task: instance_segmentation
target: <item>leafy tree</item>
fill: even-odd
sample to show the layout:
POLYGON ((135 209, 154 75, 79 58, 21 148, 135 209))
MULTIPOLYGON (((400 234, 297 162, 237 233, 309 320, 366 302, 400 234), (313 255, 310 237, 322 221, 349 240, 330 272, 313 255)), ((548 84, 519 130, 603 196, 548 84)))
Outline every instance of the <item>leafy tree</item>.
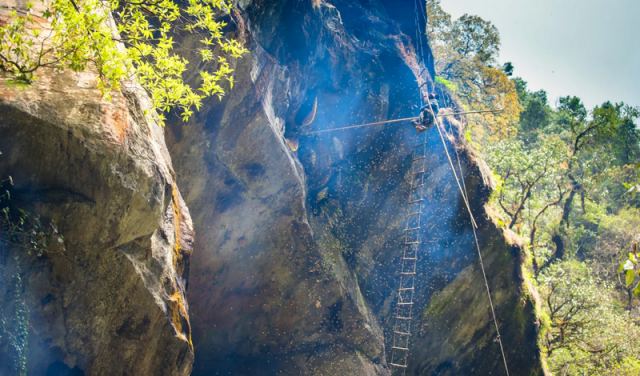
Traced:
POLYGON ((475 138, 495 140, 506 135, 513 135, 520 115, 521 108, 515 86, 503 69, 494 66, 499 48, 500 40, 497 30, 490 22, 476 16, 465 15, 455 20, 441 8, 439 0, 428 0, 427 7, 429 21, 428 30, 430 42, 435 58, 439 82, 446 82, 448 88, 452 89, 454 96, 464 108, 476 110, 491 110, 502 109, 501 113, 489 113, 467 116, 469 131, 475 138))
POLYGON ((520 140, 507 139, 489 148, 489 160, 499 178, 499 184, 496 190, 497 202, 509 219, 507 227, 511 229, 522 221, 525 209, 536 192, 542 189, 547 185, 553 185, 558 183, 561 172, 560 167, 562 159, 563 145, 556 140, 554 145, 551 140, 542 147, 526 148, 520 140))
POLYGON ((559 206, 568 190, 566 183, 563 179, 566 162, 566 147, 558 137, 545 137, 537 144, 526 147, 522 141, 516 138, 505 139, 487 148, 488 160, 497 178, 498 184, 494 192, 492 199, 508 219, 505 224, 508 229, 515 229, 521 236, 526 234, 529 241, 529 248, 532 254, 534 271, 537 275, 539 268, 539 255, 536 251, 539 244, 538 234, 541 223, 546 220, 550 210, 559 206))
POLYGON ((614 106, 610 106, 614 112, 614 116, 617 117, 616 121, 618 125, 613 131, 610 138, 602 141, 608 142, 615 156, 615 161, 620 165, 632 164, 640 162, 640 130, 634 122, 640 117, 640 109, 625 105, 620 103, 614 106))
POLYGON ((569 149, 568 165, 566 171, 566 178, 570 185, 569 193, 563 203, 563 209, 558 233, 554 237, 556 258, 562 258, 567 250, 567 236, 576 198, 580 199, 583 214, 586 208, 585 203, 590 189, 599 184, 598 174, 609 167, 613 158, 600 158, 601 153, 611 153, 611 145, 607 141, 620 125, 620 106, 606 103, 593 109, 591 120, 587 116, 587 111, 579 98, 575 97, 562 97, 560 101, 557 116, 556 125, 553 126, 565 140, 569 149))
POLYGON ((43 68, 66 69, 81 71, 91 67, 99 73, 99 87, 108 95, 109 91, 118 89, 123 81, 135 78, 148 92, 158 112, 167 112, 175 108, 186 121, 200 105, 203 99, 212 96, 221 97, 224 93, 224 84, 233 85, 233 71, 229 60, 241 57, 246 51, 237 40, 226 37, 223 32, 228 23, 224 19, 231 13, 232 5, 231 0, 189 0, 184 4, 171 0, 52 0, 47 2, 27 3, 25 7, 11 10, 7 22, 0 26, 0 69, 16 79, 28 82, 34 79, 37 70, 43 68), (200 59, 207 65, 198 65, 200 76, 197 84, 188 84, 183 79, 190 62, 173 51, 175 33, 191 33, 198 39, 200 59))
POLYGON ((519 123, 520 137, 526 141, 535 141, 538 132, 546 128, 550 124, 552 111, 548 103, 547 94, 543 89, 535 92, 531 92, 527 90, 527 83, 520 78, 515 78, 514 80, 520 103, 522 104, 523 110, 520 115, 519 123))
POLYGON ((465 14, 453 22, 451 32, 452 48, 462 57, 473 60, 476 59, 481 63, 487 65, 494 62, 499 51, 500 41, 499 33, 496 27, 490 22, 474 15, 465 14))
POLYGON ((514 67, 510 64, 495 68, 500 36, 489 23, 471 15, 453 21, 439 6, 439 0, 430 0, 427 5, 438 21, 429 30, 440 82, 446 83, 463 108, 483 109, 505 107, 505 112, 492 116, 468 116, 467 139, 476 141, 472 145, 485 155, 497 181, 490 203, 498 212, 503 225, 528 240, 526 248, 531 256, 534 284, 538 285, 544 302, 541 314, 543 323, 540 341, 547 354, 551 371, 559 375, 640 374, 640 348, 633 339, 640 335, 640 329, 636 321, 638 303, 634 293, 640 293, 640 257, 635 249, 629 252, 630 244, 636 244, 640 218, 640 132, 637 125, 638 109, 619 103, 606 102, 589 111, 578 97, 562 97, 556 109, 550 106, 545 90, 529 91, 523 78, 510 78, 514 67))
POLYGON ((469 132, 473 132, 473 138, 482 142, 495 141, 505 137, 510 137, 516 135, 521 108, 513 82, 499 69, 492 67, 482 66, 478 68, 480 75, 472 80, 460 79, 454 81, 454 85, 457 90, 455 95, 464 108, 471 110, 498 110, 494 113, 470 114, 465 117, 469 132))
MULTIPOLYGON (((557 263, 548 268, 540 277, 540 288, 548 315, 543 339, 552 370, 556 374, 574 375, 595 374, 602 374, 610 370, 623 367, 630 367, 628 359, 636 359, 640 353, 634 341, 628 339, 637 337, 640 333, 640 329, 611 297, 610 288, 597 279, 584 263, 574 260, 557 263)), ((640 370, 635 363, 633 368, 636 373, 640 370)))
POLYGON ((427 33, 432 49, 439 41, 443 41, 445 39, 444 35, 450 32, 452 21, 451 15, 444 11, 440 4, 440 0, 426 0, 427 8, 426 7, 427 18, 427 33))
POLYGON ((500 44, 500 38, 496 27, 488 21, 476 16, 466 14, 453 21, 451 16, 443 10, 440 4, 440 0, 427 0, 427 16, 428 20, 427 31, 436 61, 436 70, 439 75, 449 80, 458 80, 464 77, 471 80, 472 76, 480 77, 476 68, 492 65, 496 60, 500 44))

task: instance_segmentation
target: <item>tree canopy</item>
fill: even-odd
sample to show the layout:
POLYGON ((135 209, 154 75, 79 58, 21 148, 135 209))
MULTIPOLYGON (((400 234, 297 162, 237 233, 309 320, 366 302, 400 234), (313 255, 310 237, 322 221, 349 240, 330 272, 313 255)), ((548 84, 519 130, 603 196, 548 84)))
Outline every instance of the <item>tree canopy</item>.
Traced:
POLYGON ((228 0, 189 0, 185 3, 169 0, 145 0, 141 1, 123 0, 52 0, 38 2, 28 1, 24 7, 9 10, 7 21, 0 25, 0 70, 18 80, 29 82, 37 77, 38 70, 44 68, 80 70, 96 69, 99 76, 99 86, 107 96, 111 90, 117 90, 123 81, 135 79, 145 88, 160 116, 175 108, 185 121, 200 107, 203 99, 212 96, 222 97, 226 87, 233 87, 233 70, 230 61, 241 57, 246 51, 239 41, 224 34, 233 4, 228 0), (190 35, 197 40, 199 61, 190 61, 174 51, 175 38, 190 35), (188 66, 199 70, 199 77, 193 82, 184 81, 188 66))
POLYGON ((537 286, 541 297, 541 328, 539 341, 552 372, 561 375, 640 374, 640 347, 635 339, 640 333, 640 255, 638 251, 640 240, 640 149, 639 109, 623 103, 605 102, 589 110, 577 96, 561 97, 554 107, 544 90, 530 91, 524 78, 514 77, 513 63, 497 64, 500 41, 497 29, 487 21, 467 14, 455 20, 441 8, 439 0, 428 0, 431 24, 428 31, 436 61, 437 81, 446 85, 460 106, 471 109, 504 108, 503 112, 490 116, 469 116, 465 118, 466 136, 476 153, 484 156, 492 170, 497 184, 490 202, 498 214, 500 224, 520 235, 525 245, 527 275, 532 285, 537 286))

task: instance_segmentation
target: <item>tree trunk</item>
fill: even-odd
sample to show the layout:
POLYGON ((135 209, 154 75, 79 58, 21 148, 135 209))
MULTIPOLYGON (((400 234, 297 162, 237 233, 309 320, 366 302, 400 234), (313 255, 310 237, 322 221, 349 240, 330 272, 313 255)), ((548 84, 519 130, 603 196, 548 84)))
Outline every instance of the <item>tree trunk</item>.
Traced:
POLYGON ((556 247, 556 250, 553 256, 548 263, 549 263, 554 260, 561 259, 564 257, 566 248, 565 247, 563 236, 559 233, 557 233, 553 235, 552 240, 556 247))
POLYGON ((569 174, 568 177, 571 183, 571 189, 563 207, 563 212, 559 227, 560 232, 553 236, 552 239, 556 247, 556 249, 552 259, 560 259, 564 257, 566 247, 562 232, 569 227, 569 223, 570 215, 573 209, 573 205, 576 194, 579 194, 582 190, 581 184, 577 181, 573 175, 569 174))

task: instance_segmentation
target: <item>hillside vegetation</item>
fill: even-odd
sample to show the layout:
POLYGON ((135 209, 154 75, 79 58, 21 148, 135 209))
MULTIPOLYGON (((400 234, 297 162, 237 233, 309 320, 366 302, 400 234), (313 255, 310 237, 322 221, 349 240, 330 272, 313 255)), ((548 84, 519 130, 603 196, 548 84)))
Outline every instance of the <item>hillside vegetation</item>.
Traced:
POLYGON ((497 58, 501 37, 495 26, 477 16, 467 15, 454 19, 442 9, 438 0, 428 0, 428 32, 435 56, 438 81, 452 91, 459 104, 466 109, 504 109, 495 115, 469 115, 466 124, 466 137, 476 152, 487 160, 498 183, 490 203, 499 215, 499 224, 521 236, 527 254, 526 273, 540 293, 539 319, 540 323, 539 342, 546 356, 550 370, 556 375, 598 375, 606 373, 636 375, 640 373, 640 348, 638 344, 640 305, 638 301, 640 290, 638 248, 640 221, 640 195, 638 191, 640 176, 640 131, 637 124, 639 110, 627 104, 607 102, 589 109, 575 96, 563 97, 552 107, 545 91, 529 91, 525 79, 512 76, 513 64, 498 65, 497 58))

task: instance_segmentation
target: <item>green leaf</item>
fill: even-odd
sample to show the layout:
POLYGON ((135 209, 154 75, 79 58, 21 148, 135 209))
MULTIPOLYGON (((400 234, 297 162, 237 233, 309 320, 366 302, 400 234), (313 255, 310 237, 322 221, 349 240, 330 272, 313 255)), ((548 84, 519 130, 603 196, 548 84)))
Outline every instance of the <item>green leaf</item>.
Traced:
POLYGON ((633 270, 626 270, 625 273, 625 283, 627 287, 631 287, 634 282, 636 278, 636 272, 633 270))
POLYGON ((73 3, 67 0, 51 0, 41 15, 50 22, 52 34, 41 32, 42 28, 30 14, 22 15, 12 9, 8 14, 8 21, 0 26, 0 55, 8 58, 0 61, 0 69, 24 81, 31 81, 34 71, 44 64, 60 69, 85 70, 88 64, 95 65, 99 72, 97 87, 107 100, 113 90, 118 90, 121 82, 135 75, 140 83, 151 96, 151 100, 158 115, 176 109, 180 109, 183 120, 187 121, 204 98, 223 95, 227 86, 220 86, 225 82, 232 88, 234 71, 226 60, 239 58, 248 51, 237 40, 225 38, 224 31, 227 24, 222 18, 232 10, 232 0, 189 0, 186 7, 173 0, 160 0, 156 2, 133 2, 117 0, 84 0, 73 3), (174 43, 170 31, 180 28, 201 36, 195 49, 201 52, 193 58, 201 61, 191 62, 173 51, 174 43), (185 83, 183 76, 189 66, 198 66, 202 62, 208 62, 201 70, 208 79, 198 84, 185 83), (119 40, 113 40, 111 27, 106 21, 111 11, 117 12, 116 27, 128 50, 123 50, 119 40), (40 56, 40 42, 46 33, 48 39, 44 56, 40 56))

